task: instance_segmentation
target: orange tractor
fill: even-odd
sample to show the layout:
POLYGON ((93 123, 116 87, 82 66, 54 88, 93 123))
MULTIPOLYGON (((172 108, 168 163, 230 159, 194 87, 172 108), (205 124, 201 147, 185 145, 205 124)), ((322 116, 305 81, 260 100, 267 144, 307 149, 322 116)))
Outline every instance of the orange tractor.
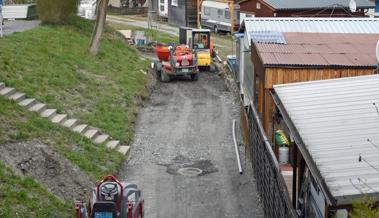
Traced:
POLYGON ((158 57, 158 61, 152 62, 152 69, 156 72, 157 78, 164 82, 169 82, 172 77, 177 76, 190 76, 191 80, 197 81, 199 76, 198 71, 196 55, 192 54, 190 48, 186 45, 179 45, 169 46, 161 44, 157 44, 154 48, 156 56, 158 57))

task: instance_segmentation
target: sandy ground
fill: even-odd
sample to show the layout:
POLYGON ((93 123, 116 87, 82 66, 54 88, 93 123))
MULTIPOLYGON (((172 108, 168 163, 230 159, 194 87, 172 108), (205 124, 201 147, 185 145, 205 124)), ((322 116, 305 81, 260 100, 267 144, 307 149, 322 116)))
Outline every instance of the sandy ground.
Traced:
POLYGON ((80 169, 65 158, 55 152, 48 146, 38 141, 34 140, 32 141, 28 141, 13 143, 8 143, 0 145, 0 160, 7 165, 12 167, 18 175, 32 177, 50 190, 54 194, 63 200, 71 201, 88 198, 90 189, 93 185, 89 177, 84 173, 80 171, 80 169))
POLYGON ((4 23, 3 30, 3 34, 6 35, 17 32, 21 32, 27 30, 32 29, 40 25, 40 21, 36 20, 5 20, 4 23))

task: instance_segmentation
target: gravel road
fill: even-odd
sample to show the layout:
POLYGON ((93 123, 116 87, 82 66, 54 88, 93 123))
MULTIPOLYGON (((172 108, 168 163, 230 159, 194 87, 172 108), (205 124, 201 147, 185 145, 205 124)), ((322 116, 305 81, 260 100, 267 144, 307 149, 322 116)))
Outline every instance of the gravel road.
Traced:
POLYGON ((145 198, 145 217, 150 218, 257 218, 263 217, 259 204, 254 180, 250 167, 243 175, 239 175, 236 160, 231 129, 233 119, 239 119, 239 106, 234 103, 232 94, 226 88, 223 79, 214 74, 208 73, 202 73, 198 82, 182 79, 168 83, 158 83, 154 89, 149 103, 140 110, 139 117, 137 122, 135 139, 132 144, 131 157, 120 171, 120 178, 127 178, 130 182, 137 183, 142 190, 145 198))
POLYGON ((8 35, 17 32, 21 32, 32 29, 40 25, 41 22, 38 20, 9 20, 11 21, 5 20, 4 22, 3 31, 4 35, 8 35))

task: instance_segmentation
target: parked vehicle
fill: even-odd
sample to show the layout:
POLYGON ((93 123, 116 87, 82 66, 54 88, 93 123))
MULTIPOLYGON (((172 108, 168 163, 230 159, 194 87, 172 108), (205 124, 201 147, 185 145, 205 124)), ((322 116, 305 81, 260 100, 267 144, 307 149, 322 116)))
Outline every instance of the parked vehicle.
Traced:
POLYGON ((169 82, 172 76, 190 76, 191 80, 198 80, 198 73, 197 60, 196 55, 193 54, 190 49, 187 45, 177 45, 173 46, 159 45, 159 44, 154 47, 154 49, 159 61, 152 62, 152 67, 156 74, 158 79, 159 79, 163 82, 169 82))
POLYGON ((75 205, 76 214, 76 218, 143 218, 144 214, 144 202, 141 191, 138 189, 137 185, 129 183, 125 181, 119 182, 116 177, 112 176, 106 176, 103 180, 97 183, 96 187, 93 188, 92 193, 90 200, 88 204, 81 202, 76 202, 75 205))
POLYGON ((208 28, 214 30, 216 33, 220 31, 231 32, 231 26, 233 22, 233 29, 234 31, 238 30, 240 23, 240 9, 238 4, 234 4, 234 9, 233 18, 234 22, 231 21, 231 11, 228 4, 229 3, 210 1, 203 1, 201 8, 201 28, 208 28))
POLYGON ((214 58, 217 56, 217 52, 214 50, 213 43, 211 36, 211 31, 208 29, 194 29, 186 27, 180 27, 179 34, 179 40, 181 44, 187 44, 192 51, 192 53, 196 54, 197 62, 197 66, 202 69, 209 71, 214 58))

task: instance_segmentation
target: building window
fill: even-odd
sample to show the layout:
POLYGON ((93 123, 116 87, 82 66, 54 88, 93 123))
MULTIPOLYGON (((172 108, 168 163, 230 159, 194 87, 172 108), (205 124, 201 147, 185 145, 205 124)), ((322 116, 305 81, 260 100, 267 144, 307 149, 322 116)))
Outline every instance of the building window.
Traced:
POLYGON ((172 0, 171 5, 174 6, 178 7, 178 0, 172 0))
POLYGON ((165 9, 164 5, 161 5, 160 7, 160 11, 163 12, 165 11, 165 9))
POLYGON ((277 13, 272 14, 274 15, 275 18, 277 15, 277 13))
POLYGON ((223 10, 219 9, 217 10, 218 16, 223 16, 224 12, 223 14, 223 10))
POLYGON ((160 0, 160 3, 163 4, 165 3, 165 0, 160 0))
POLYGON ((211 14, 210 9, 209 7, 204 7, 204 15, 210 16, 209 15, 211 14))
POLYGON ((261 4, 258 2, 257 1, 256 8, 257 9, 261 9, 261 4))

